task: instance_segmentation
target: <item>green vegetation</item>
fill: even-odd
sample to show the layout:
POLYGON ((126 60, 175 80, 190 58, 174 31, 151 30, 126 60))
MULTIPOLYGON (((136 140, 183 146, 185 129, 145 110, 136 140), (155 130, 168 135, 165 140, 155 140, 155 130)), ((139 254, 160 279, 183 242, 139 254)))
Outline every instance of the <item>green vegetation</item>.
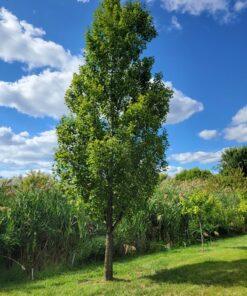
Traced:
POLYGON ((218 295, 232 296, 233 295, 239 296, 247 294, 246 278, 247 278, 247 236, 243 236, 217 241, 207 245, 205 250, 202 254, 200 247, 193 247, 174 249, 137 257, 128 258, 117 261, 115 265, 115 273, 116 279, 112 282, 104 282, 102 276, 102 268, 101 264, 90 264, 79 269, 48 271, 37 274, 38 279, 32 282, 30 281, 16 280, 16 275, 14 275, 15 280, 12 279, 13 274, 10 273, 0 272, 0 295, 33 295, 37 296, 42 295, 123 295, 157 295, 192 296, 203 295, 207 296, 218 295))
POLYGON ((157 183, 159 169, 165 165, 165 152, 167 144, 166 131, 159 132, 168 112, 172 91, 166 87, 161 74, 155 74, 152 79, 152 67, 155 60, 151 57, 143 57, 143 52, 147 45, 156 35, 152 18, 139 2, 127 2, 122 5, 120 0, 104 0, 95 12, 94 21, 86 36, 85 59, 85 64, 80 67, 79 74, 74 74, 73 80, 66 94, 65 100, 70 114, 62 119, 57 128, 58 142, 58 148, 56 154, 56 168, 65 189, 74 192, 74 196, 79 200, 83 199, 87 206, 87 211, 90 216, 98 219, 101 224, 105 224, 106 241, 105 262, 105 280, 111 280, 113 276, 113 234, 117 226, 125 215, 136 212, 138 206, 143 204, 152 194, 157 183))
POLYGON ((239 147, 226 149, 222 155, 222 158, 220 164, 220 169, 222 173, 227 174, 233 170, 239 169, 243 174, 246 178, 247 176, 247 146, 242 146, 244 147, 239 147))
MULTIPOLYGON (((65 195, 61 190, 61 184, 50 176, 39 173, 31 173, 27 177, 10 180, 2 180, 0 188, 0 254, 3 265, 10 268, 20 264, 25 267, 28 277, 30 277, 31 271, 61 264, 73 266, 82 266, 89 260, 101 260, 104 256, 105 240, 104 242, 105 225, 100 221, 89 216, 86 205, 79 199, 73 199, 71 195, 65 195)), ((231 175, 215 175, 205 180, 179 181, 167 178, 158 185, 153 195, 144 203, 139 210, 131 212, 121 220, 115 231, 114 256, 121 256, 125 253, 141 253, 151 250, 153 243, 158 242, 163 245, 176 246, 189 245, 200 241, 207 242, 215 238, 235 234, 245 233, 247 222, 247 183, 245 177, 237 172, 231 175)))
POLYGON ((184 170, 180 173, 175 176, 176 180, 184 181, 188 180, 201 179, 206 179, 212 176, 212 173, 208 170, 204 170, 197 168, 193 168, 189 170, 184 170))

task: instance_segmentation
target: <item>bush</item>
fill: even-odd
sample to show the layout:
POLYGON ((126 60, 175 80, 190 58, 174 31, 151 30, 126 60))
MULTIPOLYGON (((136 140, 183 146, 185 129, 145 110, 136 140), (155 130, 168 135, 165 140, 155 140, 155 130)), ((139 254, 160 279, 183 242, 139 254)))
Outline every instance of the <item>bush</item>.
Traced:
POLYGON ((193 168, 189 170, 184 170, 180 173, 175 176, 175 179, 181 181, 191 180, 198 179, 202 179, 204 180, 212 176, 212 173, 208 170, 202 170, 198 168, 193 168))

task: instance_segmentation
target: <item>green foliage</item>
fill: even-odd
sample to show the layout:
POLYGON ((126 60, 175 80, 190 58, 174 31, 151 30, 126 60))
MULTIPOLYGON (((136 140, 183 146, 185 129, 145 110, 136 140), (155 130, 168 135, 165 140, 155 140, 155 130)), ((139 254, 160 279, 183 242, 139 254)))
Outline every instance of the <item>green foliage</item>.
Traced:
POLYGON ((87 239, 88 233, 86 226, 88 221, 86 216, 80 208, 80 215, 78 215, 78 210, 77 206, 69 202, 66 196, 62 194, 54 180, 49 176, 39 173, 32 173, 24 178, 19 180, 15 180, 15 186, 10 181, 1 188, 0 211, 0 255, 8 258, 5 260, 12 263, 14 258, 22 263, 27 269, 34 267, 39 267, 52 262, 66 261, 66 258, 71 255, 78 245, 78 240, 82 243, 87 239))
POLYGON ((182 212, 191 216, 195 218, 195 219, 192 218, 190 222, 190 226, 193 232, 194 231, 200 235, 202 244, 202 248, 204 248, 204 240, 205 232, 209 233, 217 228, 217 218, 219 214, 219 210, 220 206, 217 200, 214 195, 206 191, 195 191, 193 194, 188 196, 188 198, 182 198, 181 202, 182 206, 182 212))
POLYGON ((152 241, 162 241, 166 243, 174 242, 175 243, 179 243, 183 241, 186 237, 180 236, 182 228, 186 223, 185 219, 183 219, 181 211, 181 205, 179 201, 180 192, 178 187, 174 180, 169 180, 169 179, 162 182, 157 188, 153 196, 149 201, 149 213, 152 224, 152 226, 149 230, 149 234, 152 241))
POLYGON ((122 248, 125 243, 131 246, 135 246, 137 252, 142 252, 149 248, 148 231, 151 225, 148 212, 146 208, 146 210, 140 210, 133 214, 131 214, 123 218, 121 222, 117 227, 115 236, 116 238, 116 246, 118 249, 118 253, 122 254, 122 248))
POLYGON ((241 170, 244 176, 247 177, 247 146, 242 146, 244 147, 230 148, 225 150, 222 155, 220 165, 220 170, 222 174, 231 174, 232 169, 233 170, 241 170))
POLYGON ((167 179, 167 175, 164 173, 159 173, 159 181, 160 183, 166 179, 167 179))
MULTIPOLYGON (((5 259, 6 263, 11 263, 13 259, 22 264, 28 269, 32 267, 42 267, 47 264, 68 263, 81 264, 90 259, 99 260, 104 256, 104 241, 105 225, 100 221, 88 217, 87 205, 80 199, 63 194, 60 189, 60 184, 49 176, 39 173, 31 173, 27 177, 10 180, 2 180, 0 188, 0 256, 6 256, 11 259, 5 259)), ((234 170, 232 175, 225 175, 219 174, 205 180, 199 179, 181 181, 170 179, 163 180, 157 187, 154 194, 150 196, 147 203, 139 205, 140 210, 128 213, 117 226, 115 234, 115 255, 123 255, 123 244, 136 247, 136 252, 147 250, 156 242, 164 248, 174 245, 187 245, 198 241, 200 237, 198 222, 200 216, 203 229, 210 237, 214 237, 214 231, 218 232, 220 236, 230 235, 236 233, 245 233, 247 224, 247 184, 246 179, 241 172, 234 170)))
POLYGON ((149 213, 152 225, 148 230, 150 234, 151 240, 156 240, 171 244, 188 244, 197 241, 200 237, 199 217, 202 225, 203 229, 207 236, 206 238, 214 236, 214 231, 220 235, 245 232, 247 223, 246 200, 247 202, 247 185, 246 178, 241 174, 235 171, 233 175, 223 175, 219 174, 205 180, 200 179, 196 179, 189 181, 179 181, 175 179, 168 179, 162 182, 158 187, 149 202, 149 213))
POLYGON ((197 217, 200 217, 203 221, 205 216, 209 220, 217 214, 216 209, 217 211, 217 204, 215 200, 213 195, 207 192, 200 191, 196 192, 195 192, 186 199, 187 198, 182 198, 181 203, 183 207, 183 212, 187 214, 193 215, 197 217))
POLYGON ((147 44, 157 35, 150 15, 141 6, 140 2, 131 2, 121 5, 119 0, 104 0, 96 12, 93 24, 86 36, 85 63, 74 76, 73 80, 66 94, 66 102, 71 114, 63 118, 57 128, 58 142, 58 149, 56 153, 56 165, 57 171, 65 187, 73 188, 86 202, 93 217, 100 217, 101 221, 105 220, 109 213, 109 208, 112 209, 112 224, 116 223, 129 210, 133 210, 141 201, 151 195, 158 178, 158 167, 164 164, 164 154, 167 144, 165 132, 158 132, 167 115, 169 100, 172 94, 171 90, 166 87, 162 80, 162 76, 158 74, 152 79, 151 70, 154 60, 141 56, 147 44))
POLYGON ((208 170, 204 170, 197 168, 191 168, 193 169, 185 170, 184 170, 180 173, 175 176, 175 179, 181 181, 191 180, 196 179, 206 179, 212 176, 212 173, 208 170))

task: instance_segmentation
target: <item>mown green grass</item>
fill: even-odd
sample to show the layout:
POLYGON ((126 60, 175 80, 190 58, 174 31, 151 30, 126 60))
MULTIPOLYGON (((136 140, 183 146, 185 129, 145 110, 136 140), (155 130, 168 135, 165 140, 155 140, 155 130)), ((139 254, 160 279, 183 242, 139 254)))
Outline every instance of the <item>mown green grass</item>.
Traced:
POLYGON ((33 281, 24 281, 10 280, 10 275, 0 274, 0 295, 60 295, 58 296, 68 295, 164 295, 168 296, 183 295, 189 296, 194 295, 212 296, 217 295, 221 296, 226 295, 232 296, 247 295, 247 235, 218 241, 208 246, 204 252, 201 251, 200 246, 182 248, 131 258, 122 259, 117 261, 114 266, 116 281, 105 283, 102 279, 102 264, 92 264, 85 266, 78 270, 56 271, 39 274, 40 279, 33 281))

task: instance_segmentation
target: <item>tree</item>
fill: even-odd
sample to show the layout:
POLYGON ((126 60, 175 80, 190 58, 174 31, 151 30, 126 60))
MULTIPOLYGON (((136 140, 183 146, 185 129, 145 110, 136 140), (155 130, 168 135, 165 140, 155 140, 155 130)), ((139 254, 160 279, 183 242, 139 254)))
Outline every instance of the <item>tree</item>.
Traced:
POLYGON ((151 195, 158 180, 159 168, 166 164, 165 159, 165 150, 167 146, 167 138, 165 130, 161 129, 169 109, 169 101, 173 92, 165 86, 161 74, 155 74, 152 79, 151 69, 155 59, 151 57, 143 57, 142 54, 147 44, 157 35, 150 14, 137 2, 128 2, 122 5, 120 0, 104 0, 96 11, 93 24, 86 35, 85 64, 79 68, 79 74, 75 74, 65 97, 70 114, 62 118, 57 128, 58 142, 58 148, 56 154, 56 169, 64 186, 69 190, 76 193, 75 196, 82 197, 91 215, 104 222, 106 226, 105 271, 105 280, 113 280, 113 234, 116 227, 124 215, 134 210, 151 195))
POLYGON ((202 251, 204 251, 204 230, 212 231, 217 224, 213 222, 215 222, 218 216, 220 207, 214 195, 202 190, 200 190, 193 193, 186 198, 181 199, 182 208, 182 212, 191 216, 195 221, 199 228, 200 235, 202 248, 202 251))
POLYGON ((243 147, 232 148, 226 149, 223 153, 221 157, 220 166, 220 172, 224 174, 227 174, 233 170, 240 169, 246 178, 247 176, 247 146, 243 146, 243 147))
POLYGON ((204 180, 212 176, 212 173, 208 170, 203 170, 196 167, 188 170, 184 170, 180 173, 177 174, 175 178, 176 180, 183 181, 197 179, 204 179, 204 180))

